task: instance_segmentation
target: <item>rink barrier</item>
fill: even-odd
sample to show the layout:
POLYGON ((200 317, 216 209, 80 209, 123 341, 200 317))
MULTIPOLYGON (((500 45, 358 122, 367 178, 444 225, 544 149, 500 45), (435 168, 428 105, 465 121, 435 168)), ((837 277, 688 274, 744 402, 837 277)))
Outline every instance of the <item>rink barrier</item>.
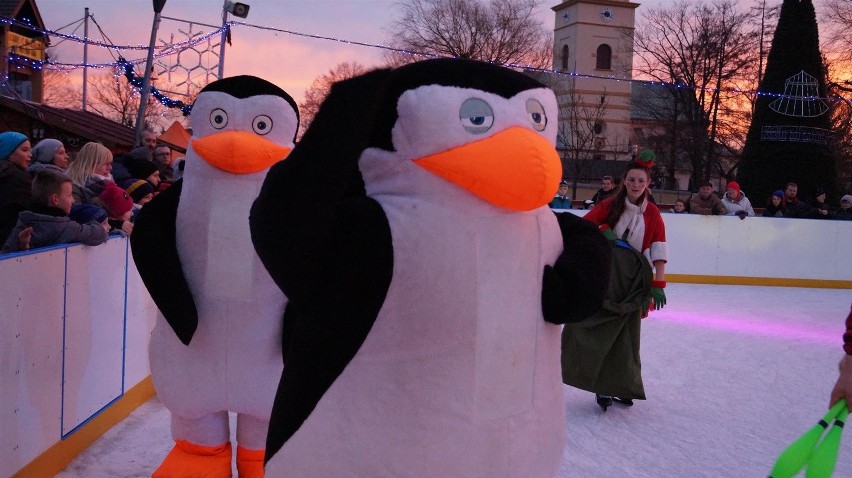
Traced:
POLYGON ((101 246, 65 245, 0 256, 0 308, 3 326, 0 330, 0 476, 53 476, 103 433, 154 395, 148 364, 147 343, 158 311, 144 287, 131 258, 127 239, 116 236, 101 246))
MULTIPOLYGON (((669 257, 666 267, 666 282, 702 284, 852 289, 852 256, 849 252, 849 242, 852 237, 852 221, 756 217, 748 217, 742 220, 735 216, 704 216, 700 215, 663 213, 669 257)), ((589 211, 583 210, 559 210, 583 217, 589 211)))
MULTIPOLYGON (((70 245, 0 256, 0 308, 3 326, 0 330, 0 476, 53 476, 89 444, 154 394, 148 366, 147 343, 158 311, 139 278, 125 238, 113 237, 106 244, 94 247, 70 245)), ((848 254, 848 243, 852 233, 852 221, 832 221, 752 217, 748 218, 663 214, 669 247, 668 282, 838 288, 852 288, 852 255, 848 254)), ((584 215, 586 211, 570 210, 573 214, 584 215)))

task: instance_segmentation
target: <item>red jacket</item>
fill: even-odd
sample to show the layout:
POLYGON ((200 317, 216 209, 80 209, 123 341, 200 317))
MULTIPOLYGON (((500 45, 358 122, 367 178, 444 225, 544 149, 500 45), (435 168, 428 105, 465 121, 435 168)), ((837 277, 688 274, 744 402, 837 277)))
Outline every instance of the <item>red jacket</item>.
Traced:
MULTIPOLYGON (((611 227, 617 238, 622 238, 626 231, 628 242, 645 256, 652 265, 654 261, 660 260, 667 261, 668 255, 664 223, 658 208, 645 199, 639 209, 634 205, 627 203, 625 213, 619 218, 618 223, 611 227), (634 217, 641 214, 641 218, 634 217)), ((603 201, 586 214, 583 218, 599 225, 603 225, 612 206, 614 196, 603 201)))

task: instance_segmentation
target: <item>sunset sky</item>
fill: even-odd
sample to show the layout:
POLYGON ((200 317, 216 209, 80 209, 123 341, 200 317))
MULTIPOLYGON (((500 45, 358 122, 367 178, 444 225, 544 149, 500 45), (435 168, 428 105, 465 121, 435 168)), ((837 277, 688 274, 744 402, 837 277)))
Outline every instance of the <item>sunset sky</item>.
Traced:
MULTIPOLYGON (((344 61, 354 61, 366 66, 381 64, 384 53, 382 49, 265 30, 244 26, 235 26, 232 35, 233 46, 228 46, 225 57, 225 76, 250 74, 275 82, 301 103, 305 91, 314 79, 344 61)), ((245 0, 251 7, 247 19, 231 18, 255 25, 344 40, 383 45, 388 39, 388 25, 402 13, 397 0, 245 0)), ((147 0, 89 0, 85 1, 51 0, 35 0, 47 28, 55 30, 83 18, 86 5, 112 43, 148 46, 153 18, 152 2, 147 0)), ((221 25, 222 0, 168 0, 161 15, 213 25, 221 25)), ((54 58, 63 63, 82 63, 83 49, 80 43, 52 38, 54 58)), ((174 35, 174 42, 187 39, 179 30, 188 31, 189 24, 165 19, 160 23, 158 47, 174 35)), ((538 15, 547 30, 553 29, 554 15, 550 8, 562 2, 555 0, 544 0, 538 15)), ((89 64, 106 64, 114 61, 106 48, 89 46, 89 64)), ((638 19, 644 9, 672 5, 675 0, 643 0, 636 14, 638 19)), ((88 37, 101 42, 102 37, 95 25, 90 21, 88 37)), ((145 50, 123 51, 127 59, 145 58, 145 50)), ((205 33, 214 30, 212 26, 194 25, 192 31, 205 33)), ((82 68, 70 74, 75 83, 81 83, 82 68)), ((161 74, 155 86, 166 87, 167 76, 161 74)), ((171 78, 171 85, 185 78, 185 74, 171 78)), ((175 55, 162 60, 167 64, 175 64, 175 55)), ((69 34, 74 31, 75 26, 60 30, 69 34)), ((83 29, 81 25, 74 34, 83 37, 83 29)), ((182 58, 181 63, 187 66, 190 62, 182 58)), ((154 71, 163 70, 158 65, 154 71)))

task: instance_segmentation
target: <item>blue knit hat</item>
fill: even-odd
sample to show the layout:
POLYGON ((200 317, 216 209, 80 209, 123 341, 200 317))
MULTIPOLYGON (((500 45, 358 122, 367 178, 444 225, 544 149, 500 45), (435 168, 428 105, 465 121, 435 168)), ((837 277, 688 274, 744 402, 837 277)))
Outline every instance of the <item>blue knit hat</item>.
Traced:
POLYGON ((72 206, 69 216, 70 219, 81 224, 85 224, 94 221, 101 223, 108 218, 107 212, 102 208, 96 205, 90 204, 76 204, 72 206))
POLYGON ((785 194, 783 190, 777 190, 772 193, 772 196, 776 196, 782 199, 785 197, 785 194))
POLYGON ((0 133, 0 160, 7 160, 15 150, 24 142, 28 140, 26 136, 20 133, 13 131, 9 131, 0 133))

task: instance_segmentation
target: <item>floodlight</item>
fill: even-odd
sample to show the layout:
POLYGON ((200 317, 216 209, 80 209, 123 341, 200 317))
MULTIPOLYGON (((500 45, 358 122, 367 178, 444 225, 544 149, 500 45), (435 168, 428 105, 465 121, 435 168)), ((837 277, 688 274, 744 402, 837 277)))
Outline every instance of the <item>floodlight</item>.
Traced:
POLYGON ((242 18, 246 18, 249 12, 250 5, 238 2, 231 1, 229 0, 226 4, 226 8, 229 13, 237 17, 242 18))

